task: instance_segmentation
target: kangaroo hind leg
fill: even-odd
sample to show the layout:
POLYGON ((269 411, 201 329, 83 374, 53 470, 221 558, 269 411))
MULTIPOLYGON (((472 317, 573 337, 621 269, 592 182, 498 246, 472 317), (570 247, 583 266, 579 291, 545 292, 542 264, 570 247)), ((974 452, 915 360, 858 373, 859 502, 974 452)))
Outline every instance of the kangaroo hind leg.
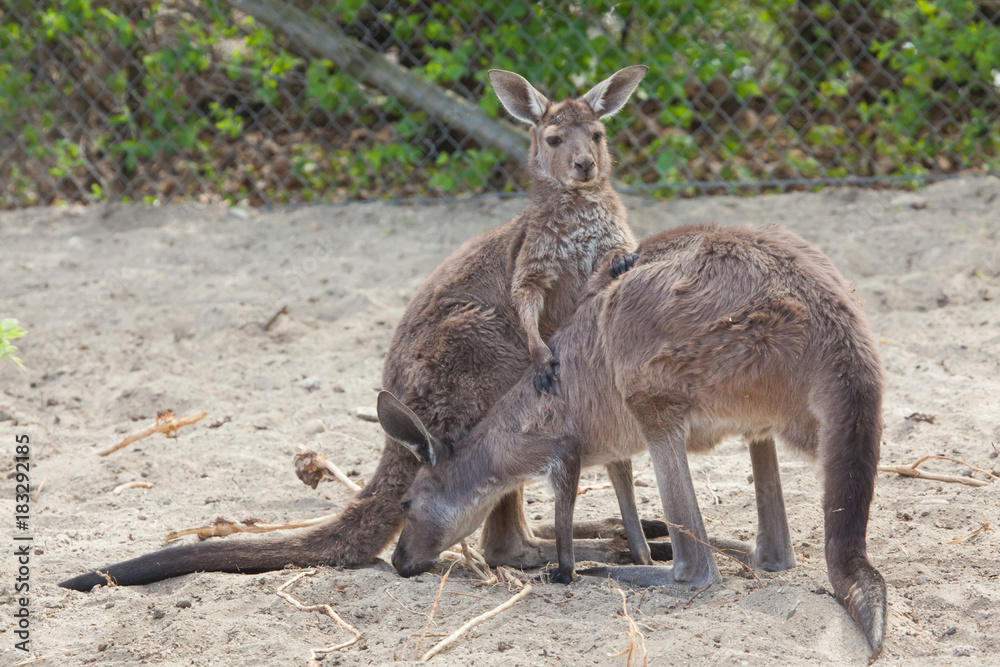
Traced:
POLYGON ((776 448, 774 439, 770 437, 749 441, 749 448, 753 472, 758 518, 758 529, 756 544, 750 553, 751 564, 764 570, 775 572, 790 569, 796 565, 782 492, 776 448))
POLYGON ((643 566, 590 568, 579 573, 597 576, 604 576, 642 586, 672 585, 690 587, 702 587, 722 580, 712 554, 698 505, 688 465, 685 444, 684 430, 681 425, 661 417, 669 406, 657 405, 629 405, 642 425, 654 467, 671 543, 674 564, 672 568, 643 566))
POLYGON ((606 469, 615 491, 617 497, 632 560, 635 565, 652 565, 649 545, 646 540, 638 514, 635 498, 633 482, 632 465, 630 459, 622 459, 606 465, 606 469))

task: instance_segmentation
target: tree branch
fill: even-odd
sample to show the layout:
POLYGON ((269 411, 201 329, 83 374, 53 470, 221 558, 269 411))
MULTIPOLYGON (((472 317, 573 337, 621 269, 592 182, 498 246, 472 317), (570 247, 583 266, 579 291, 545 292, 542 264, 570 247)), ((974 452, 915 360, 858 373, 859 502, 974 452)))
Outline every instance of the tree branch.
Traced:
POLYGON ((478 107, 430 83, 340 31, 338 27, 320 23, 292 5, 278 0, 226 0, 229 5, 252 16, 269 27, 283 32, 290 38, 285 47, 299 55, 326 58, 357 79, 367 82, 387 94, 424 111, 450 127, 464 131, 481 144, 495 149, 520 162, 524 161, 529 141, 525 134, 507 123, 489 117, 478 107))

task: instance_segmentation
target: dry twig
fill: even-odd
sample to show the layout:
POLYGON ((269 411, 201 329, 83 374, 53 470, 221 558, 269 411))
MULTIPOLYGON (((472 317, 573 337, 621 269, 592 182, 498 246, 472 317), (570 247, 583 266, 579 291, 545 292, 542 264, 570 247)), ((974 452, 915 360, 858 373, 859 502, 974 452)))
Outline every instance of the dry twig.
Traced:
POLYGON ((610 658, 616 658, 627 654, 626 663, 626 667, 631 667, 638 664, 641 657, 643 667, 647 666, 647 655, 644 640, 644 636, 635 622, 628 613, 626 596, 621 588, 614 589, 622 596, 622 612, 620 616, 625 619, 628 625, 628 631, 621 634, 627 634, 629 638, 629 644, 627 648, 616 654, 606 654, 610 658))
POLYGON ((415 657, 419 652, 420 646, 423 640, 426 636, 430 626, 433 621, 433 616, 440 599, 443 588, 449 576, 454 563, 452 563, 442 578, 438 590, 427 618, 427 622, 423 631, 418 641, 414 651, 415 657))
POLYGON ((462 552, 466 563, 481 579, 485 583, 496 583, 496 578, 491 571, 483 556, 474 549, 468 546, 465 540, 460 541, 462 552), (479 565, 485 568, 485 572, 481 569, 479 565))
POLYGON ((280 587, 276 589, 275 593, 297 608, 303 611, 314 611, 329 616, 342 628, 348 631, 353 635, 353 639, 325 648, 310 648, 311 654, 310 661, 317 661, 319 656, 341 650, 354 644, 363 639, 360 631, 342 619, 329 604, 322 604, 304 605, 284 590, 302 578, 316 574, 317 570, 313 568, 299 573, 280 587))
POLYGON ((297 477, 304 483, 315 489, 320 481, 326 476, 332 476, 341 482, 353 491, 360 491, 361 487, 347 476, 339 467, 332 463, 319 452, 308 450, 302 445, 298 445, 298 450, 294 458, 294 463, 297 477))
POLYGON ((158 413, 154 424, 127 435, 117 444, 98 452, 98 456, 106 456, 127 446, 133 442, 147 437, 157 432, 162 433, 168 437, 176 437, 176 433, 179 428, 192 424, 203 419, 207 416, 205 412, 197 412, 178 419, 170 409, 158 413))
POLYGON ((220 516, 211 525, 171 532, 165 536, 164 541, 172 541, 187 535, 197 535, 200 540, 216 537, 225 537, 237 533, 263 533, 281 530, 304 528, 322 523, 336 517, 336 515, 327 515, 311 519, 281 524, 271 524, 255 518, 248 518, 240 522, 220 516))
POLYGON ((29 658, 20 662, 15 663, 13 667, 21 667, 39 662, 43 662, 51 660, 55 658, 68 655, 73 649, 64 649, 66 650, 57 651, 45 654, 36 654, 29 658))
POLYGON ((888 466, 879 466, 878 470, 884 472, 890 472, 909 477, 952 483, 957 483, 977 487, 985 486, 988 482, 971 478, 924 471, 917 468, 927 460, 946 460, 964 465, 974 471, 979 472, 995 480, 1000 480, 999 478, 986 471, 971 465, 961 460, 945 456, 927 455, 910 465, 888 466))
POLYGON ((120 495, 124 490, 135 488, 143 488, 147 489, 152 488, 155 486, 153 482, 137 481, 131 481, 122 484, 115 488, 112 492, 115 495, 120 495))
POLYGON ((713 504, 716 505, 722 504, 719 498, 712 488, 709 473, 706 469, 705 473, 706 479, 706 486, 713 500, 713 504))
POLYGON ((262 325, 263 331, 269 331, 273 326, 281 315, 285 315, 288 314, 288 307, 289 306, 285 305, 275 313, 266 323, 262 325))
POLYGON ((532 589, 532 585, 525 585, 519 592, 505 602, 491 610, 472 619, 467 622, 461 627, 440 641, 420 658, 420 662, 426 662, 435 655, 443 650, 456 641, 470 629, 474 626, 498 615, 531 593, 532 589))
POLYGON ((964 536, 945 542, 946 545, 954 545, 972 538, 982 532, 994 532, 994 529, 991 527, 984 511, 981 511, 983 515, 984 523, 978 528, 964 536))
POLYGON ((47 464, 45 473, 43 478, 41 482, 35 492, 32 498, 32 502, 37 502, 40 495, 47 481, 49 474, 50 470, 50 466, 47 464))
POLYGON ((697 542, 707 547, 712 551, 724 557, 734 561, 739 565, 750 573, 759 587, 763 587, 763 584, 751 565, 746 562, 722 549, 700 539, 682 525, 678 524, 674 524, 664 519, 661 519, 665 524, 676 529, 692 538, 697 542))
POLYGON ((682 608, 685 609, 689 608, 689 607, 697 597, 709 589, 713 585, 710 583, 697 590, 687 601, 682 608))

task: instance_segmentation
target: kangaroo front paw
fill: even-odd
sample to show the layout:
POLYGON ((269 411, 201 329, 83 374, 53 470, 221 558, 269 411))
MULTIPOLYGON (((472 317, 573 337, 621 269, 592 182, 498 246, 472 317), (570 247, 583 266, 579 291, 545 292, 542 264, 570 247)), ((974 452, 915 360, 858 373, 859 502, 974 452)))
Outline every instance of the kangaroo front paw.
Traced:
POLYGON ((638 258, 638 254, 636 253, 617 254, 611 261, 610 272, 612 277, 616 277, 626 272, 633 267, 638 258))
POLYGON ((558 381, 558 372, 559 360, 554 357, 550 357, 549 359, 534 365, 535 375, 533 382, 535 388, 541 393, 545 393, 556 394, 556 384, 558 381))

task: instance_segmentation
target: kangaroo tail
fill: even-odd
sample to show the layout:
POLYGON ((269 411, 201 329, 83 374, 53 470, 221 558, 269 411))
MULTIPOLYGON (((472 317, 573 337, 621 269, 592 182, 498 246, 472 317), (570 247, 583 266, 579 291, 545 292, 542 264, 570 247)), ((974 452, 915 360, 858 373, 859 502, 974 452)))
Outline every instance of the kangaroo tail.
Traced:
POLYGON ((835 594, 864 632, 872 651, 871 661, 877 659, 883 649, 887 619, 887 594, 884 579, 867 558, 866 533, 878 464, 882 428, 881 411, 882 382, 876 354, 866 346, 856 351, 849 363, 839 364, 841 372, 830 378, 828 397, 830 404, 825 412, 821 447, 824 471, 824 501, 826 552, 829 575, 835 594))
POLYGON ((83 574, 60 583, 60 587, 86 592, 96 586, 111 583, 122 586, 142 585, 195 572, 207 571, 251 574, 281 569, 286 566, 359 565, 371 562, 399 532, 403 519, 399 504, 416 471, 417 461, 409 452, 389 439, 375 473, 365 488, 358 492, 344 511, 334 519, 314 527, 293 531, 284 535, 259 538, 216 540, 168 548, 83 574))
MULTIPOLYGON (((199 571, 242 573, 250 574, 281 569, 288 565, 320 565, 308 556, 304 547, 308 537, 303 535, 258 539, 241 539, 203 542, 164 549, 74 577, 59 584, 63 588, 85 592, 99 585, 133 586, 146 584, 199 571)), ((322 527, 311 529, 319 531, 322 527)))

